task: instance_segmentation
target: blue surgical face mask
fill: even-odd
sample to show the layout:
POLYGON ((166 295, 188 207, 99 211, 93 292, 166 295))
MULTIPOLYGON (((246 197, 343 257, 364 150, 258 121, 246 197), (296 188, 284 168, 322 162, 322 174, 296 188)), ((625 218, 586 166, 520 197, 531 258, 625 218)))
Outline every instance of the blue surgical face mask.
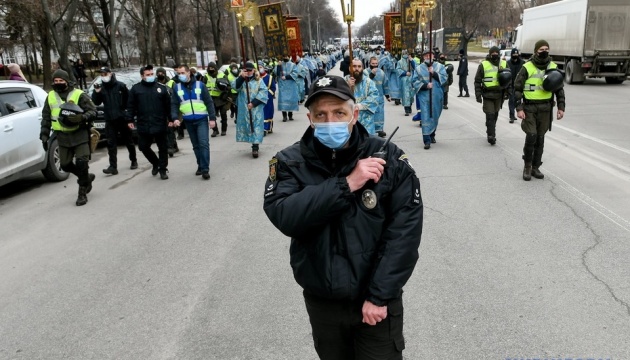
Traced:
POLYGON ((178 73, 178 78, 182 83, 186 83, 188 79, 187 75, 179 74, 178 73))
POLYGON ((348 128, 349 122, 328 122, 324 123, 312 123, 314 127, 314 136, 325 146, 331 149, 337 150, 342 148, 348 141, 351 135, 348 128))
POLYGON ((155 82, 156 77, 154 76, 148 76, 145 78, 145 82, 151 83, 155 82))
POLYGON ((408 57, 408 55, 403 55, 403 58, 407 59, 408 57))

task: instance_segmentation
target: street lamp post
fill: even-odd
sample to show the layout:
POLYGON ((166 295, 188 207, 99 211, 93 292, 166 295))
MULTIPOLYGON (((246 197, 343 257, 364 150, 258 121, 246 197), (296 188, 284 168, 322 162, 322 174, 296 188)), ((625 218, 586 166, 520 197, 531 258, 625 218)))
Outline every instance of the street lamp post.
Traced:
POLYGON ((349 52, 350 64, 352 64, 353 56, 352 43, 351 24, 354 20, 354 0, 341 0, 342 12, 344 20, 348 25, 349 52))

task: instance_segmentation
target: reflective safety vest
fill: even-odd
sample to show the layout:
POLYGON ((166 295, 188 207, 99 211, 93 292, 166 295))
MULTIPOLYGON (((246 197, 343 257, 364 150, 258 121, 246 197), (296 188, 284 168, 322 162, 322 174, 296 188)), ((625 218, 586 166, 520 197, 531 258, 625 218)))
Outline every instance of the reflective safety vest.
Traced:
POLYGON ((170 79, 165 85, 168 87, 173 88, 173 87, 175 83, 176 82, 172 79, 170 79))
POLYGON ((498 67, 494 65, 488 60, 484 60, 481 64, 482 64, 484 71, 483 85, 487 88, 499 87, 498 76, 498 70, 500 69, 507 68, 507 63, 504 59, 500 61, 500 66, 498 67))
POLYGON ((542 86, 546 70, 551 69, 556 69, 558 65, 553 62, 550 62, 546 69, 542 70, 538 69, 530 60, 524 66, 528 73, 528 77, 524 84, 523 95, 525 99, 530 100, 548 100, 552 98, 553 94, 552 92, 545 91, 542 86))
POLYGON ((216 87, 216 83, 217 79, 224 78, 226 74, 222 73, 218 73, 217 77, 215 78, 212 77, 208 74, 206 74, 207 83, 206 84, 206 88, 207 86, 209 92, 212 97, 217 97, 221 96, 221 91, 216 87))
POLYGON ((180 100, 180 105, 179 110, 181 113, 184 120, 197 120, 208 116, 208 110, 202 99, 201 95, 204 84, 199 81, 195 81, 193 91, 187 91, 181 83, 176 84, 176 92, 180 100))
MULTIPOLYGON (((231 84, 235 81, 237 77, 235 76, 230 72, 228 72, 228 80, 230 83, 231 84)), ((233 87, 232 86, 231 93, 236 94, 239 92, 233 87)))
MULTIPOLYGON (((66 127, 59 122, 59 116, 61 111, 60 106, 65 103, 61 98, 58 93, 53 90, 49 92, 48 101, 49 106, 51 110, 51 126, 54 131, 71 132, 75 131, 79 129, 79 125, 74 126, 70 127, 66 127)), ((73 103, 77 105, 79 104, 79 99, 83 91, 78 89, 73 89, 67 96, 67 101, 73 103)))

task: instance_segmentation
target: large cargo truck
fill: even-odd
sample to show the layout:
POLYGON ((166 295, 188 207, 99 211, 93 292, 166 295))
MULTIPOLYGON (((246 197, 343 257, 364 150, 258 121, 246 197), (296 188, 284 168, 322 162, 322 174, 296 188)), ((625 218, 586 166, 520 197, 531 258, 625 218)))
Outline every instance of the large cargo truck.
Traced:
POLYGON ((440 52, 446 55, 447 59, 455 60, 459 54, 459 50, 463 48, 463 29, 455 28, 441 28, 433 31, 433 46, 439 48, 440 52))
POLYGON ((621 84, 630 74, 630 0, 564 0, 558 2, 526 9, 523 14, 522 23, 515 30, 514 47, 518 48, 525 58, 531 57, 536 41, 543 39, 550 43, 550 55, 565 73, 565 82, 572 84, 584 82, 585 78, 605 78, 606 82, 612 84, 621 84))

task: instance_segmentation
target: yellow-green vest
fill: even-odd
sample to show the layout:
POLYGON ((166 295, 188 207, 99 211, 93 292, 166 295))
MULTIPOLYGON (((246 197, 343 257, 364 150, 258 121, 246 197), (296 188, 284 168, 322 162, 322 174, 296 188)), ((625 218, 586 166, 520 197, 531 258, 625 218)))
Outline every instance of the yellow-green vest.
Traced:
POLYGON ((211 77, 209 74, 206 74, 207 81, 206 83, 206 87, 207 87, 209 92, 212 97, 217 97, 221 96, 221 92, 216 86, 216 80, 225 77, 225 73, 219 73, 216 78, 211 77))
MULTIPOLYGON (((227 77, 228 75, 228 80, 230 83, 231 84, 235 81, 237 77, 235 76, 230 72, 228 72, 227 77)), ((232 88, 231 91, 231 93, 236 94, 239 92, 236 89, 232 88)))
POLYGON ((528 73, 528 77, 524 84, 523 95, 525 99, 530 100, 548 100, 552 98, 553 94, 552 92, 545 91, 542 86, 546 70, 549 69, 556 69, 558 65, 553 62, 550 62, 546 69, 542 70, 538 69, 530 60, 524 66, 528 73))
POLYGON ((498 70, 500 69, 507 68, 507 62, 501 59, 499 67, 495 66, 489 60, 485 60, 480 64, 482 64, 484 71, 483 84, 486 88, 490 88, 499 87, 498 76, 498 70))
POLYGON ((196 119, 196 115, 208 115, 208 111, 206 106, 203 101, 201 95, 203 83, 199 81, 195 81, 194 87, 193 91, 189 93, 185 92, 182 83, 178 83, 176 86, 176 92, 180 99, 180 105, 179 110, 182 114, 183 120, 190 119, 196 119))
MULTIPOLYGON (((63 125, 58 121, 61 110, 60 107, 64 102, 61 98, 58 93, 53 90, 49 92, 48 101, 49 106, 51 110, 51 123, 53 131, 70 132, 75 131, 79 129, 79 125, 67 127, 63 125)), ((67 102, 71 102, 77 105, 79 104, 79 99, 83 91, 78 89, 73 89, 67 96, 67 102)))
POLYGON ((176 82, 172 79, 170 79, 165 85, 168 87, 173 88, 173 87, 175 83, 176 82))

